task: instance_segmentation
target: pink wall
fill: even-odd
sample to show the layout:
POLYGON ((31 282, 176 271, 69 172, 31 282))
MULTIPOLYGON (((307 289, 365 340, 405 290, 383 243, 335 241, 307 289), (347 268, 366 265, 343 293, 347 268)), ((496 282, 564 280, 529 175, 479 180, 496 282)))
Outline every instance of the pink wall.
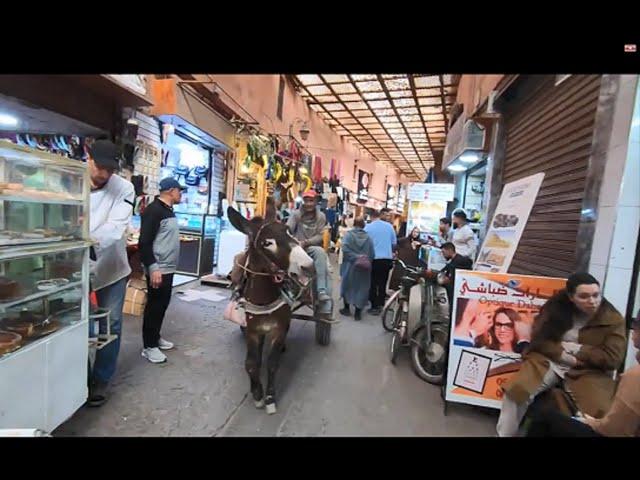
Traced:
MULTIPOLYGON (((371 197, 382 201, 386 200, 385 179, 386 175, 390 184, 397 185, 399 181, 406 183, 404 176, 400 177, 394 168, 384 166, 375 161, 367 152, 342 138, 316 114, 286 81, 283 106, 283 121, 277 119, 277 101, 280 75, 210 75, 211 79, 219 84, 222 89, 255 118, 263 129, 271 133, 288 134, 290 125, 297 117, 307 121, 311 132, 308 141, 303 142, 313 154, 322 157, 324 173, 328 175, 331 157, 342 162, 341 177, 342 185, 352 191, 356 191, 357 177, 353 176, 354 162, 358 158, 358 167, 372 174, 372 186, 369 193, 371 197)), ((299 139, 299 123, 294 128, 294 135, 299 139)))
POLYGON ((481 104, 495 88, 505 75, 499 74, 484 75, 466 74, 461 76, 458 89, 456 102, 464 105, 464 112, 466 116, 470 116, 479 104, 481 104))

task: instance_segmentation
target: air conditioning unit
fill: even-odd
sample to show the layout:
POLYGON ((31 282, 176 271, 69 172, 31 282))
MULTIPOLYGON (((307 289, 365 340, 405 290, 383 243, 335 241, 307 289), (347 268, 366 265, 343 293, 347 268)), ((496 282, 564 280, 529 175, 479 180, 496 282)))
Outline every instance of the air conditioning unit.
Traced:
POLYGON ((443 156, 443 170, 447 168, 457 159, 467 153, 477 153, 479 158, 488 148, 486 130, 483 126, 471 119, 468 119, 463 115, 453 126, 448 133, 447 140, 443 156))

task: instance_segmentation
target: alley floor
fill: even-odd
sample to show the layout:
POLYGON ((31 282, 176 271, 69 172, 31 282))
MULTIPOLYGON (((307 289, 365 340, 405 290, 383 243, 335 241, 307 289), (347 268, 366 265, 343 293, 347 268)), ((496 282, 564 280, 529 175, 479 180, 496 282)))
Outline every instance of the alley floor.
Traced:
MULTIPOLYGON (((332 327, 331 343, 326 348, 315 343, 314 324, 293 319, 278 377, 278 412, 271 416, 254 407, 244 366, 246 347, 239 327, 221 318, 225 301, 214 303, 203 300, 185 302, 174 294, 163 328, 163 336, 176 344, 176 348, 168 353, 168 363, 153 365, 141 357, 141 318, 126 316, 118 369, 111 388, 109 401, 99 409, 83 408, 54 432, 54 436, 494 436, 497 412, 454 404, 444 417, 439 389, 420 380, 411 369, 408 351, 401 352, 396 367, 390 363, 388 354, 390 337, 382 328, 379 317, 366 316, 359 322, 337 315, 343 321, 332 327)), ((175 289, 211 289, 196 282, 175 289)), ((227 297, 230 291, 215 289, 227 297)))

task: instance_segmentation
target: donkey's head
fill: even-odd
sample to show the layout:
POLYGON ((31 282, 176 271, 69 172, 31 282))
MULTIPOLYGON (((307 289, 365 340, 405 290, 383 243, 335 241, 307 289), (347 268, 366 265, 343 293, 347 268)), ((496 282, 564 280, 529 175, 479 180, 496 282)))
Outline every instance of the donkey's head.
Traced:
POLYGON ((275 215, 269 215, 264 219, 256 217, 251 220, 245 219, 241 214, 230 206, 227 211, 229 220, 235 228, 249 237, 250 251, 256 255, 250 255, 251 262, 256 262, 261 271, 272 273, 275 277, 282 272, 286 272, 297 279, 301 283, 306 285, 313 270, 313 261, 290 233, 285 225, 275 221, 275 215))

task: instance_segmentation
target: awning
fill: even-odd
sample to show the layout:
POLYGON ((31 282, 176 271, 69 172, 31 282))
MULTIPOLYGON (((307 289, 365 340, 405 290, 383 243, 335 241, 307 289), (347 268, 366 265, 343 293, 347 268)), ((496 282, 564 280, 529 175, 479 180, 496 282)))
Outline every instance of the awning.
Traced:
POLYGON ((235 130, 232 124, 215 111, 204 100, 190 85, 174 78, 167 79, 151 79, 150 84, 150 90, 154 105, 151 109, 151 114, 157 117, 162 121, 169 123, 203 139, 207 143, 219 144, 231 149, 234 142, 235 130))

